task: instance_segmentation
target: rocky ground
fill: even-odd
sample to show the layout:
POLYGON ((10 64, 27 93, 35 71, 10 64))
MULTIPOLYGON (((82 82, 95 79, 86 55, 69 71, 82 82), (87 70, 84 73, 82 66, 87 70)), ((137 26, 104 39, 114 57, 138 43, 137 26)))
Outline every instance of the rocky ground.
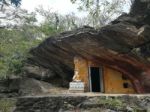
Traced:
POLYGON ((1 99, 0 102, 0 111, 5 112, 51 112, 149 112, 150 110, 150 96, 148 95, 99 95, 101 94, 93 95, 95 94, 92 95, 88 93, 89 94, 80 95, 66 94, 60 95, 38 96, 29 96, 17 98, 13 98, 1 99))
POLYGON ((111 94, 89 93, 70 93, 67 88, 63 88, 55 86, 46 82, 45 82, 30 78, 21 78, 23 79, 18 78, 20 79, 15 79, 1 82, 0 85, 0 112, 150 112, 150 95, 148 94, 139 95, 135 94, 130 95, 116 94, 111 94))

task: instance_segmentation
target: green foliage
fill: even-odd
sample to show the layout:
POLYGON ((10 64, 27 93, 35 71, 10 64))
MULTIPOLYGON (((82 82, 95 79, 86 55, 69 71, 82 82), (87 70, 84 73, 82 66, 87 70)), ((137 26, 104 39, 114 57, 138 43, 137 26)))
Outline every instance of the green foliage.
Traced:
POLYGON ((14 75, 19 74, 22 72, 22 68, 26 59, 28 55, 28 50, 32 47, 36 45, 40 42, 39 40, 35 39, 32 37, 26 37, 28 36, 24 34, 27 34, 26 31, 22 30, 14 29, 0 29, 0 61, 0 78, 6 78, 10 76, 10 75, 14 75))
POLYGON ((12 99, 1 99, 0 102, 0 112, 12 112, 13 108, 14 108, 15 104, 16 101, 12 99))
POLYGON ((58 32, 54 25, 51 25, 50 22, 45 21, 45 22, 41 24, 40 30, 47 36, 53 35, 54 34, 58 32))
POLYGON ((114 108, 120 109, 121 106, 121 108, 124 107, 124 104, 122 100, 121 99, 113 98, 115 99, 111 98, 106 99, 104 98, 99 100, 99 104, 110 106, 114 108))

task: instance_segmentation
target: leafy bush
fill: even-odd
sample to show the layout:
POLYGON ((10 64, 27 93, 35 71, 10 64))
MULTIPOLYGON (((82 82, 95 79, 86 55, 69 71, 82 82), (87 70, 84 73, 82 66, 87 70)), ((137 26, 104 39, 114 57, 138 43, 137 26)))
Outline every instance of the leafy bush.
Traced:
MULTIPOLYGON (((37 44, 42 41, 40 40, 35 39, 37 38, 33 38, 33 35, 29 35, 28 38, 25 34, 29 33, 23 30, 11 29, 0 29, 0 78, 7 78, 12 75, 16 75, 22 73, 22 68, 26 59, 28 55, 28 52, 30 48, 37 45, 37 44)), ((35 34, 36 32, 32 33, 35 34)))

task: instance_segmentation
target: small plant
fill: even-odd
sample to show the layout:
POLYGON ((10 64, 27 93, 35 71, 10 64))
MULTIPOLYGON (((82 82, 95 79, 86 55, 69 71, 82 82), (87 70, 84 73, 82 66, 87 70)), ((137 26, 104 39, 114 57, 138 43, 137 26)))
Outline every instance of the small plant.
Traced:
POLYGON ((114 108, 119 109, 123 108, 124 106, 123 102, 119 99, 114 98, 116 99, 110 98, 101 98, 103 99, 99 99, 99 104, 103 104, 102 105, 114 108))
POLYGON ((12 110, 15 104, 15 101, 13 100, 8 99, 10 100, 7 99, 1 99, 0 102, 0 112, 12 112, 12 110))

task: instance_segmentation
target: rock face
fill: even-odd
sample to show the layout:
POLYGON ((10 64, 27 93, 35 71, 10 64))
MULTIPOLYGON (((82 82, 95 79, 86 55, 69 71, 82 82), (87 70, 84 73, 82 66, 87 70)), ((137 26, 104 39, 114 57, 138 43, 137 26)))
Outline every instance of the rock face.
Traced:
POLYGON ((60 89, 56 87, 51 84, 41 81, 31 78, 19 78, 17 79, 13 79, 2 81, 0 81, 0 98, 16 97, 21 96, 29 95, 33 95, 44 94, 54 92, 53 90, 55 87, 55 91, 56 89, 60 89))
MULTIPOLYGON (((130 78, 138 93, 150 93, 150 0, 135 0, 133 5, 129 14, 124 14, 115 20, 109 25, 103 27, 99 29, 95 29, 87 26, 77 29, 73 31, 64 32, 59 35, 54 36, 47 39, 37 47, 32 49, 30 52, 33 56, 28 59, 28 64, 35 66, 39 66, 49 70, 49 72, 53 74, 53 79, 60 77, 62 85, 66 86, 71 79, 73 75, 73 67, 74 69, 73 58, 76 56, 80 56, 89 60, 95 61, 102 65, 108 66, 112 68, 122 72, 130 78)), ((30 72, 27 68, 26 71, 30 72)))
POLYGON ((46 80, 50 78, 53 78, 54 74, 55 73, 53 73, 48 69, 42 67, 36 66, 26 65, 23 69, 28 72, 26 73, 28 77, 33 78, 40 80, 46 80))

